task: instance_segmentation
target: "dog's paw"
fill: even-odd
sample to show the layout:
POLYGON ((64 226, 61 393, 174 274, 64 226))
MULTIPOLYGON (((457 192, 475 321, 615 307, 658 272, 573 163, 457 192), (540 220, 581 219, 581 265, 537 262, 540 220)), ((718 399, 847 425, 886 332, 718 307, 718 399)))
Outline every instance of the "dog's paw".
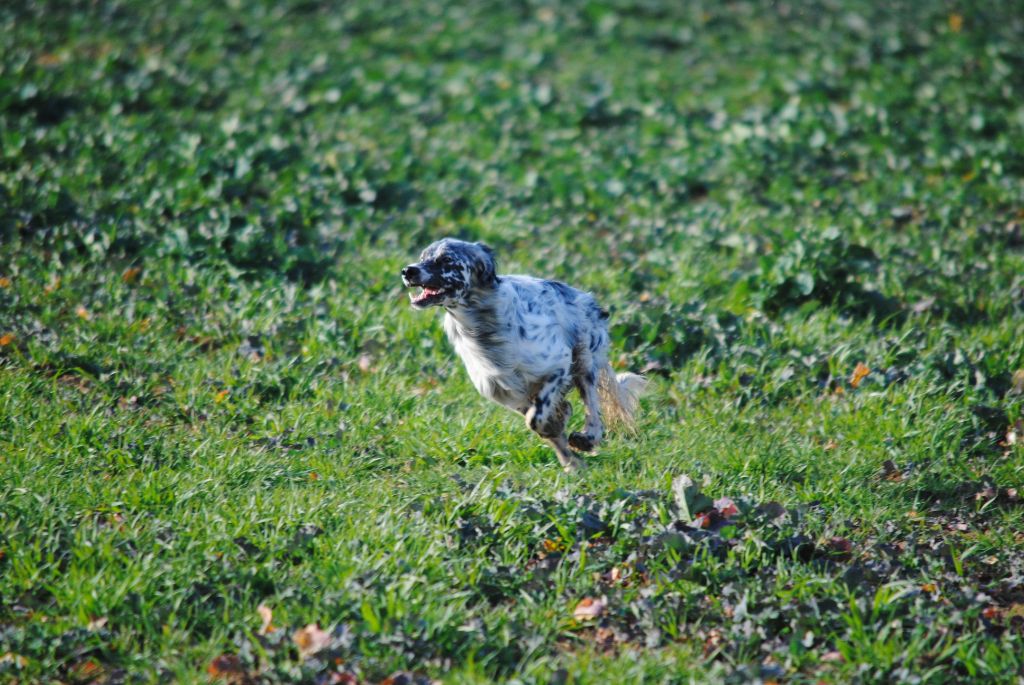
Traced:
POLYGON ((590 452, 594 450, 596 446, 594 440, 586 434, 578 432, 572 432, 568 439, 569 445, 575 450, 583 452, 590 452))

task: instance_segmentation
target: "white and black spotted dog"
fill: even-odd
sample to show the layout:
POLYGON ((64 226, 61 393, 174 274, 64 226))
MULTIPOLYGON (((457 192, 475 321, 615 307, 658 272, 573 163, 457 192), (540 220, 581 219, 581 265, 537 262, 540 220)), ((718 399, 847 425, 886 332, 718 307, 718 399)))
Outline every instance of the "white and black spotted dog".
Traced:
POLYGON ((648 382, 641 376, 625 372, 616 376, 609 364, 608 312, 599 306, 592 296, 560 282, 519 275, 497 275, 493 251, 485 245, 446 238, 429 245, 422 253, 419 262, 401 269, 404 285, 423 288, 418 294, 410 294, 412 306, 420 310, 434 305, 445 307, 444 329, 466 367, 473 384, 483 396, 524 415, 529 428, 551 443, 565 471, 576 470, 582 463, 572 450, 593 451, 603 435, 602 410, 609 420, 632 426, 639 396, 648 382), (565 437, 565 428, 572 412, 567 396, 572 387, 578 389, 587 410, 584 430, 565 437))

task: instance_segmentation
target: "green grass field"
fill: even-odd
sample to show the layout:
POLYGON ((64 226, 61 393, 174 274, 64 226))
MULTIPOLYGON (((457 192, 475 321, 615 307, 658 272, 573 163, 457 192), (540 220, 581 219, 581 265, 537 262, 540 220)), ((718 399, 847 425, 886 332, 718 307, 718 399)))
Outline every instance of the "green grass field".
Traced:
POLYGON ((0 4, 0 682, 632 683, 1020 683, 1024 672, 1024 438, 1024 2, 704 1, 485 2, 17 0, 0 4), (397 274, 427 243, 446 234, 490 243, 502 271, 554 277, 592 291, 612 311, 613 363, 652 377, 637 435, 613 434, 580 475, 563 474, 551 450, 514 415, 479 398, 442 333, 438 313, 412 311, 397 274))

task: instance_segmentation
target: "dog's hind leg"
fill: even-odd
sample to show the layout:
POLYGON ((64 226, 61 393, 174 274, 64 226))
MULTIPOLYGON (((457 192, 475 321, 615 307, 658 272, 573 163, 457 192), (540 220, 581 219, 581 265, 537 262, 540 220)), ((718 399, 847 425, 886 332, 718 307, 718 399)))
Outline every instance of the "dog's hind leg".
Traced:
POLYGON ((604 429, 598 385, 600 369, 607 363, 607 353, 609 340, 604 321, 600 316, 601 310, 595 307, 591 314, 591 328, 582 335, 574 351, 572 368, 575 384, 585 405, 586 419, 583 431, 572 433, 569 437, 569 443, 574 449, 585 452, 594 450, 602 438, 604 429))
POLYGON ((580 451, 589 452, 595 449, 603 436, 603 423, 601 413, 597 382, 597 372, 593 365, 589 353, 584 360, 585 366, 576 373, 575 382, 585 406, 586 412, 586 419, 583 431, 570 434, 568 442, 571 447, 580 451))
POLYGON ((578 469, 582 464, 581 460, 573 454, 563 432, 573 411, 565 396, 569 389, 571 380, 568 369, 555 372, 541 387, 531 405, 524 414, 528 427, 542 437, 546 438, 554 448, 560 463, 567 472, 578 469))

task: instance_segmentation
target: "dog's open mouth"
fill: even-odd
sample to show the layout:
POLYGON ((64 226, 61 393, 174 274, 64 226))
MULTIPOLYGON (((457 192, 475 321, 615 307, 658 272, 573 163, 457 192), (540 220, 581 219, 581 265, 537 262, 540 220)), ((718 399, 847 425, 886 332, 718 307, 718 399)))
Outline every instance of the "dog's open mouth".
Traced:
POLYGON ((416 305, 428 305, 440 300, 447 292, 441 288, 431 288, 424 285, 419 293, 409 293, 411 304, 416 305))

